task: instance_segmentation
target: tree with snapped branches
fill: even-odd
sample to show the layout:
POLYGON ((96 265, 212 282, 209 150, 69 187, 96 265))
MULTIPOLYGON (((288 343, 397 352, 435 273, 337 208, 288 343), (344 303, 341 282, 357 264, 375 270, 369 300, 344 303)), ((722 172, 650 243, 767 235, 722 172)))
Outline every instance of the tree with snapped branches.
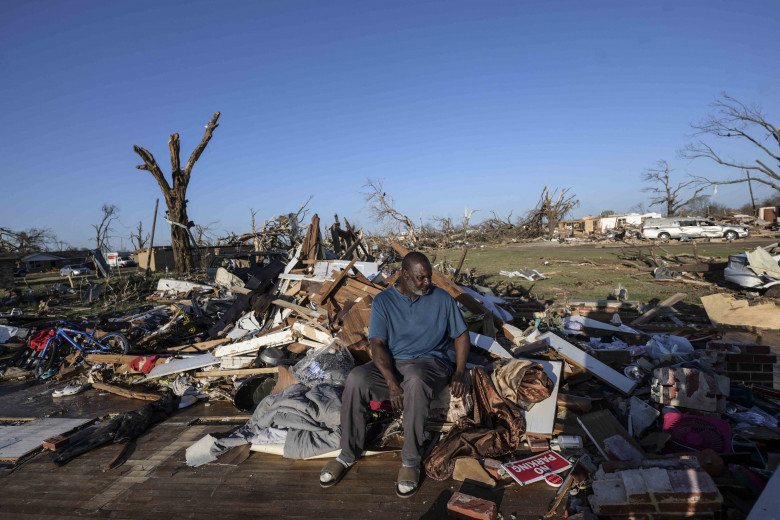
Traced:
POLYGON ((188 218, 186 192, 190 180, 193 167, 205 149, 212 136, 214 130, 219 126, 217 122, 221 112, 216 112, 208 123, 202 140, 192 153, 184 169, 181 168, 179 153, 180 149, 179 133, 171 134, 168 144, 171 158, 171 170, 172 186, 166 179, 152 154, 147 150, 134 144, 133 150, 143 159, 144 164, 136 166, 137 169, 149 171, 158 183, 164 196, 167 207, 167 219, 176 224, 171 225, 171 242, 173 251, 175 270, 180 273, 189 272, 193 266, 191 249, 188 228, 195 226, 188 218))
POLYGON ((106 250, 110 247, 108 240, 112 222, 117 219, 119 210, 117 206, 112 204, 110 205, 104 203, 101 208, 102 215, 100 223, 92 225, 96 233, 96 248, 102 251, 106 250))
POLYGON ((780 128, 770 123, 760 107, 756 105, 747 105, 724 93, 711 104, 712 112, 700 122, 690 125, 697 131, 697 135, 726 139, 751 145, 751 150, 758 155, 752 161, 732 159, 701 139, 689 144, 681 153, 682 157, 690 159, 707 158, 721 165, 745 172, 747 176, 722 180, 717 180, 701 177, 702 181, 710 185, 733 184, 755 181, 770 187, 780 192, 780 128))
POLYGON ((59 242, 54 234, 51 230, 44 228, 32 228, 18 231, 7 228, 0 227, 0 253, 25 254, 46 250, 51 245, 55 245, 59 242))
POLYGON ((376 222, 380 222, 394 221, 400 224, 407 231, 409 239, 414 249, 418 247, 418 238, 415 230, 413 221, 407 216, 396 210, 393 198, 385 192, 382 180, 377 180, 367 179, 363 194, 366 201, 366 205, 373 218, 376 222))
POLYGON ((650 194, 649 206, 665 205, 667 217, 674 216, 683 208, 706 198, 700 194, 707 186, 694 178, 684 182, 674 183, 670 175, 672 171, 666 161, 661 160, 652 168, 647 169, 642 175, 642 181, 651 184, 640 191, 650 194), (695 189, 690 197, 687 196, 691 188, 695 189))

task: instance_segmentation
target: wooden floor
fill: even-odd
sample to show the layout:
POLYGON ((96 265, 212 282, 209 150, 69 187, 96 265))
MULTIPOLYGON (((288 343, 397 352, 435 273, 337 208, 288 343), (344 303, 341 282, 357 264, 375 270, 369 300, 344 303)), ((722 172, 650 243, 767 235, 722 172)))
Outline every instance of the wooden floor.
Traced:
MULTIPOLYGON (((536 520, 544 513, 556 490, 541 482, 522 488, 515 484, 499 490, 490 490, 452 481, 437 482, 426 478, 418 494, 409 499, 396 498, 394 483, 400 460, 397 454, 391 453, 362 459, 336 487, 321 490, 317 478, 324 461, 294 461, 277 456, 255 453, 236 466, 214 463, 197 468, 185 466, 184 450, 205 434, 232 429, 227 424, 200 424, 198 418, 233 415, 238 411, 230 403, 198 404, 176 413, 138 438, 136 449, 125 464, 113 470, 102 471, 120 450, 118 446, 110 445, 95 449, 60 467, 54 465, 46 452, 38 453, 16 467, 0 471, 0 519, 66 519, 70 518, 179 520, 184 519, 210 520, 260 518, 302 519, 332 518, 371 519, 446 519, 446 502, 456 490, 496 501, 505 519, 536 520)), ((90 390, 77 396, 55 399, 49 397, 54 386, 1 383, 0 388, 0 416, 37 417, 48 415, 60 417, 92 417, 139 408, 145 403, 90 390)))

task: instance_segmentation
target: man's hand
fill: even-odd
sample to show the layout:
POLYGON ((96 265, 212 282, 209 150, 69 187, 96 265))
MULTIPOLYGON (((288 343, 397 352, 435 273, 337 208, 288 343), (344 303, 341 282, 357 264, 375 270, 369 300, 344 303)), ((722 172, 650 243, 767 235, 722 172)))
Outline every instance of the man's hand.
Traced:
POLYGON ((392 407, 393 411, 403 411, 404 405, 403 389, 399 384, 395 384, 391 386, 389 384, 389 394, 392 407))
POLYGON ((452 397, 456 398, 460 398, 464 396, 466 392, 466 380, 465 373, 461 371, 455 371, 451 379, 450 389, 452 397))

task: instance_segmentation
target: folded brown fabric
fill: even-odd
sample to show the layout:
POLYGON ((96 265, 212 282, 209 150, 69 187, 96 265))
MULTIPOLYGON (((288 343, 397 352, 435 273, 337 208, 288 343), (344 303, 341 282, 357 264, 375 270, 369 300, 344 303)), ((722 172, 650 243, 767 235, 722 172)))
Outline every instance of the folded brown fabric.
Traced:
POLYGON ((474 400, 474 419, 461 418, 437 445, 424 463, 426 474, 434 480, 445 480, 453 474, 456 459, 463 457, 481 458, 488 457, 493 458, 502 456, 518 449, 525 430, 525 422, 520 409, 510 401, 500 395, 485 371, 476 367, 472 372, 474 400))

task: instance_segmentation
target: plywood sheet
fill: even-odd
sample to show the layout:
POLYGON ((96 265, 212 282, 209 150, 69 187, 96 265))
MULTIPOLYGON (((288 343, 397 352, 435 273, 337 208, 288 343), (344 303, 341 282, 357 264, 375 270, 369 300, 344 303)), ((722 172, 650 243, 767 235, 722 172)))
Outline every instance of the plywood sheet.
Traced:
POLYGON ((41 447, 44 440, 50 437, 63 434, 89 422, 93 419, 42 418, 17 426, 0 426, 0 459, 5 460, 18 459, 31 452, 41 447))

